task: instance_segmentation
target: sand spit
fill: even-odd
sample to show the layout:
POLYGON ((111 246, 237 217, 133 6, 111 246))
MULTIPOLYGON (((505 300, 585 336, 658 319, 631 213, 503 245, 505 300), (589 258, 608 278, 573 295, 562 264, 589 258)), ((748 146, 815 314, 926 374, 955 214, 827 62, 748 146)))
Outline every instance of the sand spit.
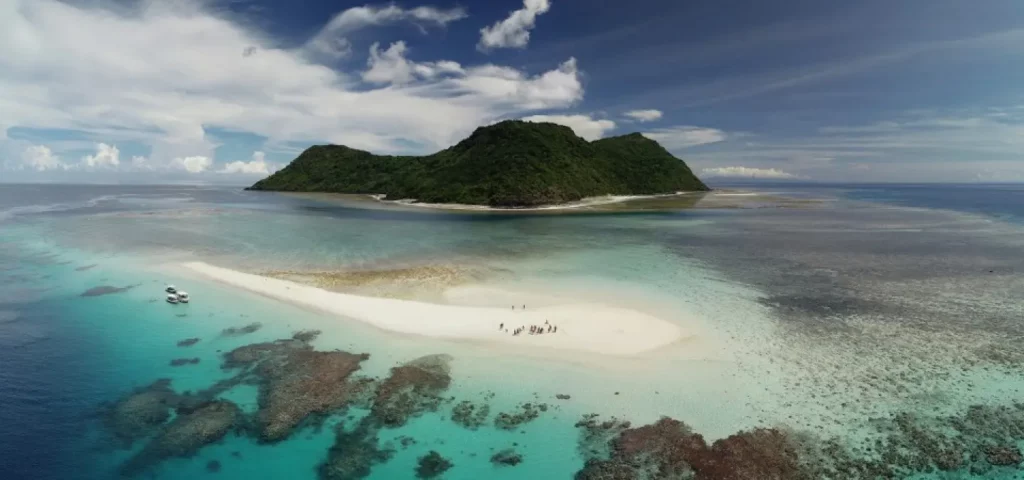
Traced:
POLYGON ((658 349, 684 338, 686 332, 674 324, 639 311, 599 304, 572 304, 522 309, 520 305, 515 309, 445 305, 405 300, 369 297, 333 292, 284 280, 240 272, 199 262, 188 262, 182 266, 217 282, 283 301, 364 322, 384 330, 436 338, 477 341, 581 351, 610 355, 634 355, 658 349), (538 335, 511 335, 514 329, 521 326, 544 325, 546 321, 559 327, 557 333, 538 335))

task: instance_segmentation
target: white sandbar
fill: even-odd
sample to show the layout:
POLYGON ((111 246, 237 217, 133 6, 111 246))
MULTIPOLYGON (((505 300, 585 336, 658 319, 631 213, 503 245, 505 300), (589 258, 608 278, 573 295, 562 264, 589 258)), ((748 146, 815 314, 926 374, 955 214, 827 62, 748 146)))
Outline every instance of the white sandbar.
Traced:
POLYGON ((361 321, 389 331, 439 338, 482 341, 582 351, 611 355, 633 355, 657 349, 676 342, 686 334, 679 326, 639 311, 599 304, 572 304, 523 309, 519 306, 507 308, 446 305, 413 301, 362 296, 333 292, 288 281, 240 272, 199 262, 188 262, 183 267, 215 281, 275 299, 361 321), (546 321, 558 327, 558 332, 538 335, 528 335, 530 325, 544 325, 546 321), (512 335, 513 329, 524 325, 528 331, 516 336, 512 335))

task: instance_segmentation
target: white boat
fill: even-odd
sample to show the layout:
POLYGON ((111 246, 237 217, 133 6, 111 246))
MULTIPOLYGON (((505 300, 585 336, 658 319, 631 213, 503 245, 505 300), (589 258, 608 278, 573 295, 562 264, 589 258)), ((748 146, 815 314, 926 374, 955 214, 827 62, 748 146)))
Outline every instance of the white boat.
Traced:
POLYGON ((165 290, 167 293, 171 294, 175 294, 176 292, 177 291, 175 286, 173 285, 168 285, 165 290))
POLYGON ((175 294, 168 294, 166 298, 167 303, 175 304, 179 303, 179 297, 175 294))
POLYGON ((181 303, 188 303, 189 301, 189 296, 187 292, 183 291, 178 291, 180 292, 177 292, 178 301, 181 303))

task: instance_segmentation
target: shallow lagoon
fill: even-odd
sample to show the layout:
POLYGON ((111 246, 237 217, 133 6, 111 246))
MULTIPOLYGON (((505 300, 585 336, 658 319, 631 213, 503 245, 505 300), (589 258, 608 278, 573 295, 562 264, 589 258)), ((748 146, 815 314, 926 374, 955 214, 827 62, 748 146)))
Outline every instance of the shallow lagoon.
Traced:
MULTIPOLYGON (((99 407, 159 378, 170 378, 175 391, 198 391, 231 374, 221 368, 221 354, 243 345, 285 338, 307 327, 323 330, 313 347, 371 354, 359 374, 386 378, 390 368, 427 354, 451 354, 451 384, 444 396, 457 399, 380 434, 382 442, 405 435, 417 441, 373 469, 369 478, 412 478, 417 457, 435 449, 455 464, 443 478, 569 478, 583 467, 578 420, 589 412, 647 425, 665 414, 686 423, 710 442, 755 427, 774 427, 818 445, 834 438, 856 457, 878 458, 864 447, 901 431, 893 416, 911 411, 928 430, 943 431, 978 405, 995 410, 1020 401, 1023 239, 1018 225, 975 213, 873 202, 870 194, 814 189, 800 193, 814 202, 776 202, 768 196, 706 209, 687 205, 643 211, 511 215, 381 208, 221 189, 100 187, 32 187, 31 191, 7 192, 0 253, 2 370, 1 416, 15 433, 0 444, 0 457, 17 478, 108 478, 133 451, 114 448, 96 415, 99 407), (697 339, 631 359, 488 346, 396 335, 185 276, 171 267, 192 259, 243 270, 365 270, 441 265, 472 272, 472 282, 527 293, 543 292, 641 306, 701 332, 697 339), (491 417, 524 402, 545 402, 550 409, 512 433, 489 426, 470 431, 450 421, 451 408, 459 399, 490 404, 491 417), (515 443, 525 461, 514 467, 493 467, 490 455, 515 443), (192 292, 190 305, 165 305, 161 289, 168 281, 192 292), (223 336, 222 330, 257 322, 262 328, 245 336, 223 336), (83 291, 104 286, 131 290, 84 298, 83 291), (170 360, 183 357, 200 357, 200 364, 170 367, 170 360), (194 336, 202 341, 184 349, 175 343, 194 336)), ((158 478, 314 478, 334 439, 333 425, 356 422, 366 411, 354 406, 346 413, 329 416, 321 428, 299 428, 285 442, 259 446, 251 436, 230 434, 190 458, 167 460, 150 472, 158 478), (207 472, 209 460, 220 461, 220 472, 207 472)), ((1013 477, 1014 467, 989 465, 981 458, 961 464, 957 479, 974 470, 982 478, 1013 477)), ((256 387, 241 385, 222 395, 249 413, 257 409, 256 387)), ((1015 420, 987 411, 986 416, 1010 426, 1015 420)))

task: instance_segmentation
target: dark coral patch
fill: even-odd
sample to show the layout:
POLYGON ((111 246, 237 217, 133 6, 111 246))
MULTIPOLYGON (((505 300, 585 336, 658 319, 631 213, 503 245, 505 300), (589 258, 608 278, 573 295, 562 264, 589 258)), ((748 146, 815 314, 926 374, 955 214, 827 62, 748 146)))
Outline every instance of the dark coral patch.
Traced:
POLYGON ((296 426, 311 416, 322 417, 330 412, 345 407, 360 390, 358 385, 348 381, 351 376, 369 356, 339 351, 325 352, 314 351, 307 343, 292 339, 248 345, 237 348, 225 355, 224 368, 246 368, 240 375, 252 377, 259 385, 259 410, 256 416, 256 424, 261 442, 274 442, 286 438, 296 426))
POLYGON ((239 336, 248 334, 253 333, 259 330, 262 326, 262 324, 258 322, 256 322, 240 327, 230 327, 222 330, 221 335, 226 336, 239 336))
POLYGON ((401 366, 392 368, 389 377, 378 387, 371 410, 371 416, 385 426, 396 427, 404 425, 408 419, 427 411, 435 411, 443 400, 440 394, 448 388, 451 380, 448 363, 452 358, 447 355, 432 355, 422 357, 401 366))
POLYGON ((515 466, 523 461, 523 457, 512 448, 502 450, 492 455, 491 460, 492 464, 499 466, 515 466))
POLYGON ((106 409, 103 416, 104 424, 112 434, 127 446, 135 441, 149 436, 155 433, 160 425, 169 420, 171 412, 178 400, 178 395, 170 388, 170 379, 160 379, 149 385, 133 392, 106 409))
POLYGON ((320 465, 318 472, 321 479, 326 480, 354 480, 368 477, 373 466, 390 460, 394 453, 393 449, 380 446, 378 438, 378 429, 370 419, 366 416, 351 433, 339 425, 334 445, 329 449, 327 461, 320 465))
POLYGON ((132 285, 124 287, 117 287, 106 285, 91 288, 79 295, 82 297, 94 297, 125 292, 139 285, 132 285))
POLYGON ((663 418, 654 424, 624 430, 613 440, 609 459, 591 459, 575 477, 579 480, 650 478, 692 478, 696 480, 716 480, 753 479, 778 480, 806 478, 798 461, 797 450, 787 436, 774 429, 757 429, 736 434, 708 445, 702 436, 693 432, 688 426, 674 419, 663 418))
POLYGON ((462 401, 453 407, 451 417, 453 422, 468 429, 475 430, 485 424, 490 411, 490 406, 486 404, 477 405, 469 401, 462 401))
POLYGON ((234 404, 227 401, 219 400, 210 402, 186 414, 180 415, 163 429, 159 434, 136 455, 123 465, 122 472, 128 475, 140 473, 168 458, 192 456, 205 446, 221 439, 241 422, 242 416, 241 410, 234 404))
POLYGON ((427 455, 419 458, 416 470, 416 477, 422 479, 431 479, 439 476, 454 466, 453 462, 442 456, 436 451, 431 450, 427 455))

